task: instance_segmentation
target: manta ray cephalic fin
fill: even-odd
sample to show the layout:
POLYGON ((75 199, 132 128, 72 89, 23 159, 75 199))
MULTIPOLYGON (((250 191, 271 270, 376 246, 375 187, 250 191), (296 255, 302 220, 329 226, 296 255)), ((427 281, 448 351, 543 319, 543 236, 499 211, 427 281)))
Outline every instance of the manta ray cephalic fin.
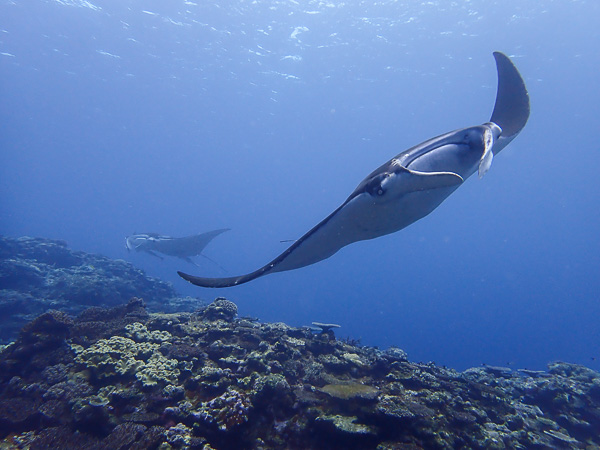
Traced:
POLYGON ((480 162, 478 169, 478 176, 480 179, 487 173, 491 166, 494 154, 492 150, 495 142, 495 138, 494 134, 491 129, 486 129, 484 132, 484 150, 480 162))

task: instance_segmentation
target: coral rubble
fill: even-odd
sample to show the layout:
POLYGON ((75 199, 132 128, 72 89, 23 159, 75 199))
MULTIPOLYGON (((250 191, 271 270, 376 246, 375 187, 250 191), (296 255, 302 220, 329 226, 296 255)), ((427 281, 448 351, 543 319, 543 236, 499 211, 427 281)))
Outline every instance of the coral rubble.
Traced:
POLYGON ((558 362, 550 365, 548 372, 522 372, 486 366, 460 372, 430 364, 412 363, 401 350, 394 348, 384 351, 332 339, 331 334, 238 318, 235 304, 222 298, 196 311, 170 314, 147 313, 142 300, 133 298, 128 304, 109 308, 91 308, 74 317, 58 311, 46 312, 24 327, 15 343, 0 351, 0 440, 2 448, 226 449, 261 448, 369 449, 426 448, 596 448, 600 445, 600 375, 586 367, 558 362))

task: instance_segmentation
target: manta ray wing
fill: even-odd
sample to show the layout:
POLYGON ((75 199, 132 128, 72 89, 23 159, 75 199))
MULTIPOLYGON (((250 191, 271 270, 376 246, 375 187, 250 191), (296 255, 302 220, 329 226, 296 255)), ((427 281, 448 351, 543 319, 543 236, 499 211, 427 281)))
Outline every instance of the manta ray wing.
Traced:
MULTIPOLYGON (((287 269, 282 269, 280 265, 291 255, 295 256, 290 261, 296 264, 303 258, 302 255, 306 255, 305 244, 315 242, 310 238, 319 232, 321 228, 335 216, 342 207, 340 207, 332 213, 289 247, 288 249, 268 264, 253 272, 243 275, 231 277, 217 278, 209 278, 193 276, 179 271, 177 273, 184 279, 195 285, 203 287, 220 288, 234 286, 251 281, 268 273, 285 270, 290 270, 298 267, 291 267, 287 269)), ((337 249, 329 255, 313 261, 314 262, 327 258, 337 251, 337 249)), ((313 263, 308 263, 297 266, 300 267, 313 263)), ((314 260, 314 255, 308 258, 314 260)), ((311 244, 308 248, 312 248, 311 244)))
POLYGON ((513 62, 505 55, 499 52, 493 52, 496 62, 498 77, 498 83, 496 100, 490 121, 498 125, 502 130, 502 134, 493 148, 493 153, 496 154, 509 144, 520 132, 527 123, 530 113, 530 107, 529 96, 524 81, 513 62))
MULTIPOLYGON (((411 197, 403 197, 398 201, 394 201, 383 204, 376 202, 371 194, 365 190, 364 181, 343 204, 299 239, 284 252, 268 264, 253 272, 239 276, 223 278, 204 278, 178 272, 181 277, 193 284, 200 286, 217 288, 234 286, 251 281, 266 274, 291 270, 310 265, 328 258, 345 246, 358 241, 372 239, 401 229, 435 209, 439 203, 432 205, 430 201, 416 201, 411 197), (411 207, 412 204, 428 206, 424 209, 411 207)), ((422 174, 404 169, 406 178, 415 178, 404 183, 409 195, 430 195, 424 193, 431 190, 454 189, 463 181, 460 176, 453 174, 422 174)), ((444 193, 438 202, 440 202, 450 194, 444 193)))

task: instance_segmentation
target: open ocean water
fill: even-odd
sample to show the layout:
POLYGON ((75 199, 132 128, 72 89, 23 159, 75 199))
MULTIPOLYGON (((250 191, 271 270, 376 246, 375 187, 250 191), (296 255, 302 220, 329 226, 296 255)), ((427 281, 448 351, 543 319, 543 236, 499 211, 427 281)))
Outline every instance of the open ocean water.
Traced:
POLYGON ((0 235, 63 238, 75 249, 128 260, 151 275, 172 282, 179 292, 209 300, 223 295, 237 303, 241 314, 300 326, 315 321, 340 323, 339 336, 360 339, 363 344, 401 347, 415 360, 432 361, 460 369, 485 364, 541 369, 552 360, 565 360, 600 369, 600 151, 599 134, 600 4, 597 0, 415 1, 162 1, 0 0, 0 235), (343 202, 365 175, 399 152, 443 132, 488 121, 497 91, 493 50, 509 54, 523 76, 530 94, 532 113, 526 128, 494 161, 484 179, 471 178, 430 216, 395 234, 353 244, 326 260, 303 269, 271 275, 234 288, 210 290, 192 286, 177 276, 177 270, 202 276, 231 276, 255 270, 287 248, 281 240, 297 239, 343 202), (141 231, 180 236, 231 227, 204 250, 219 265, 198 257, 199 268, 175 259, 162 260, 125 251, 125 236, 141 231))

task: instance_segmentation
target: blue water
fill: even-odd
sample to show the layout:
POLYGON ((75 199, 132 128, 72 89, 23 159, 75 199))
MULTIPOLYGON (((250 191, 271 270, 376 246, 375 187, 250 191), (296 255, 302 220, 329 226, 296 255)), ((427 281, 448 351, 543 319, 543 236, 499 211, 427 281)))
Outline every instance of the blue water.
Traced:
POLYGON ((594 0, 540 2, 519 0, 330 2, 310 1, 162 1, 0 0, 0 234, 65 239, 72 248, 128 260, 149 274, 173 282, 178 292, 208 300, 222 294, 237 303, 241 314, 301 326, 317 320, 343 325, 338 334, 383 347, 398 345, 414 360, 433 361, 460 369, 484 363, 536 369, 557 358, 600 369, 600 156, 599 131, 600 3, 594 0), (236 288, 209 290, 189 285, 176 275, 176 269, 202 276, 230 276, 253 271, 289 246, 279 241, 299 237, 339 205, 369 172, 401 151, 437 134, 488 121, 495 97, 496 74, 492 52, 498 49, 511 56, 525 79, 531 96, 532 116, 522 134, 496 158, 484 179, 472 178, 431 215, 401 232, 348 246, 326 261, 298 270, 267 276, 236 288), (204 252, 227 270, 198 257, 199 269, 184 262, 125 252, 124 237, 137 231, 182 236, 219 228, 232 228, 210 244, 204 252))

